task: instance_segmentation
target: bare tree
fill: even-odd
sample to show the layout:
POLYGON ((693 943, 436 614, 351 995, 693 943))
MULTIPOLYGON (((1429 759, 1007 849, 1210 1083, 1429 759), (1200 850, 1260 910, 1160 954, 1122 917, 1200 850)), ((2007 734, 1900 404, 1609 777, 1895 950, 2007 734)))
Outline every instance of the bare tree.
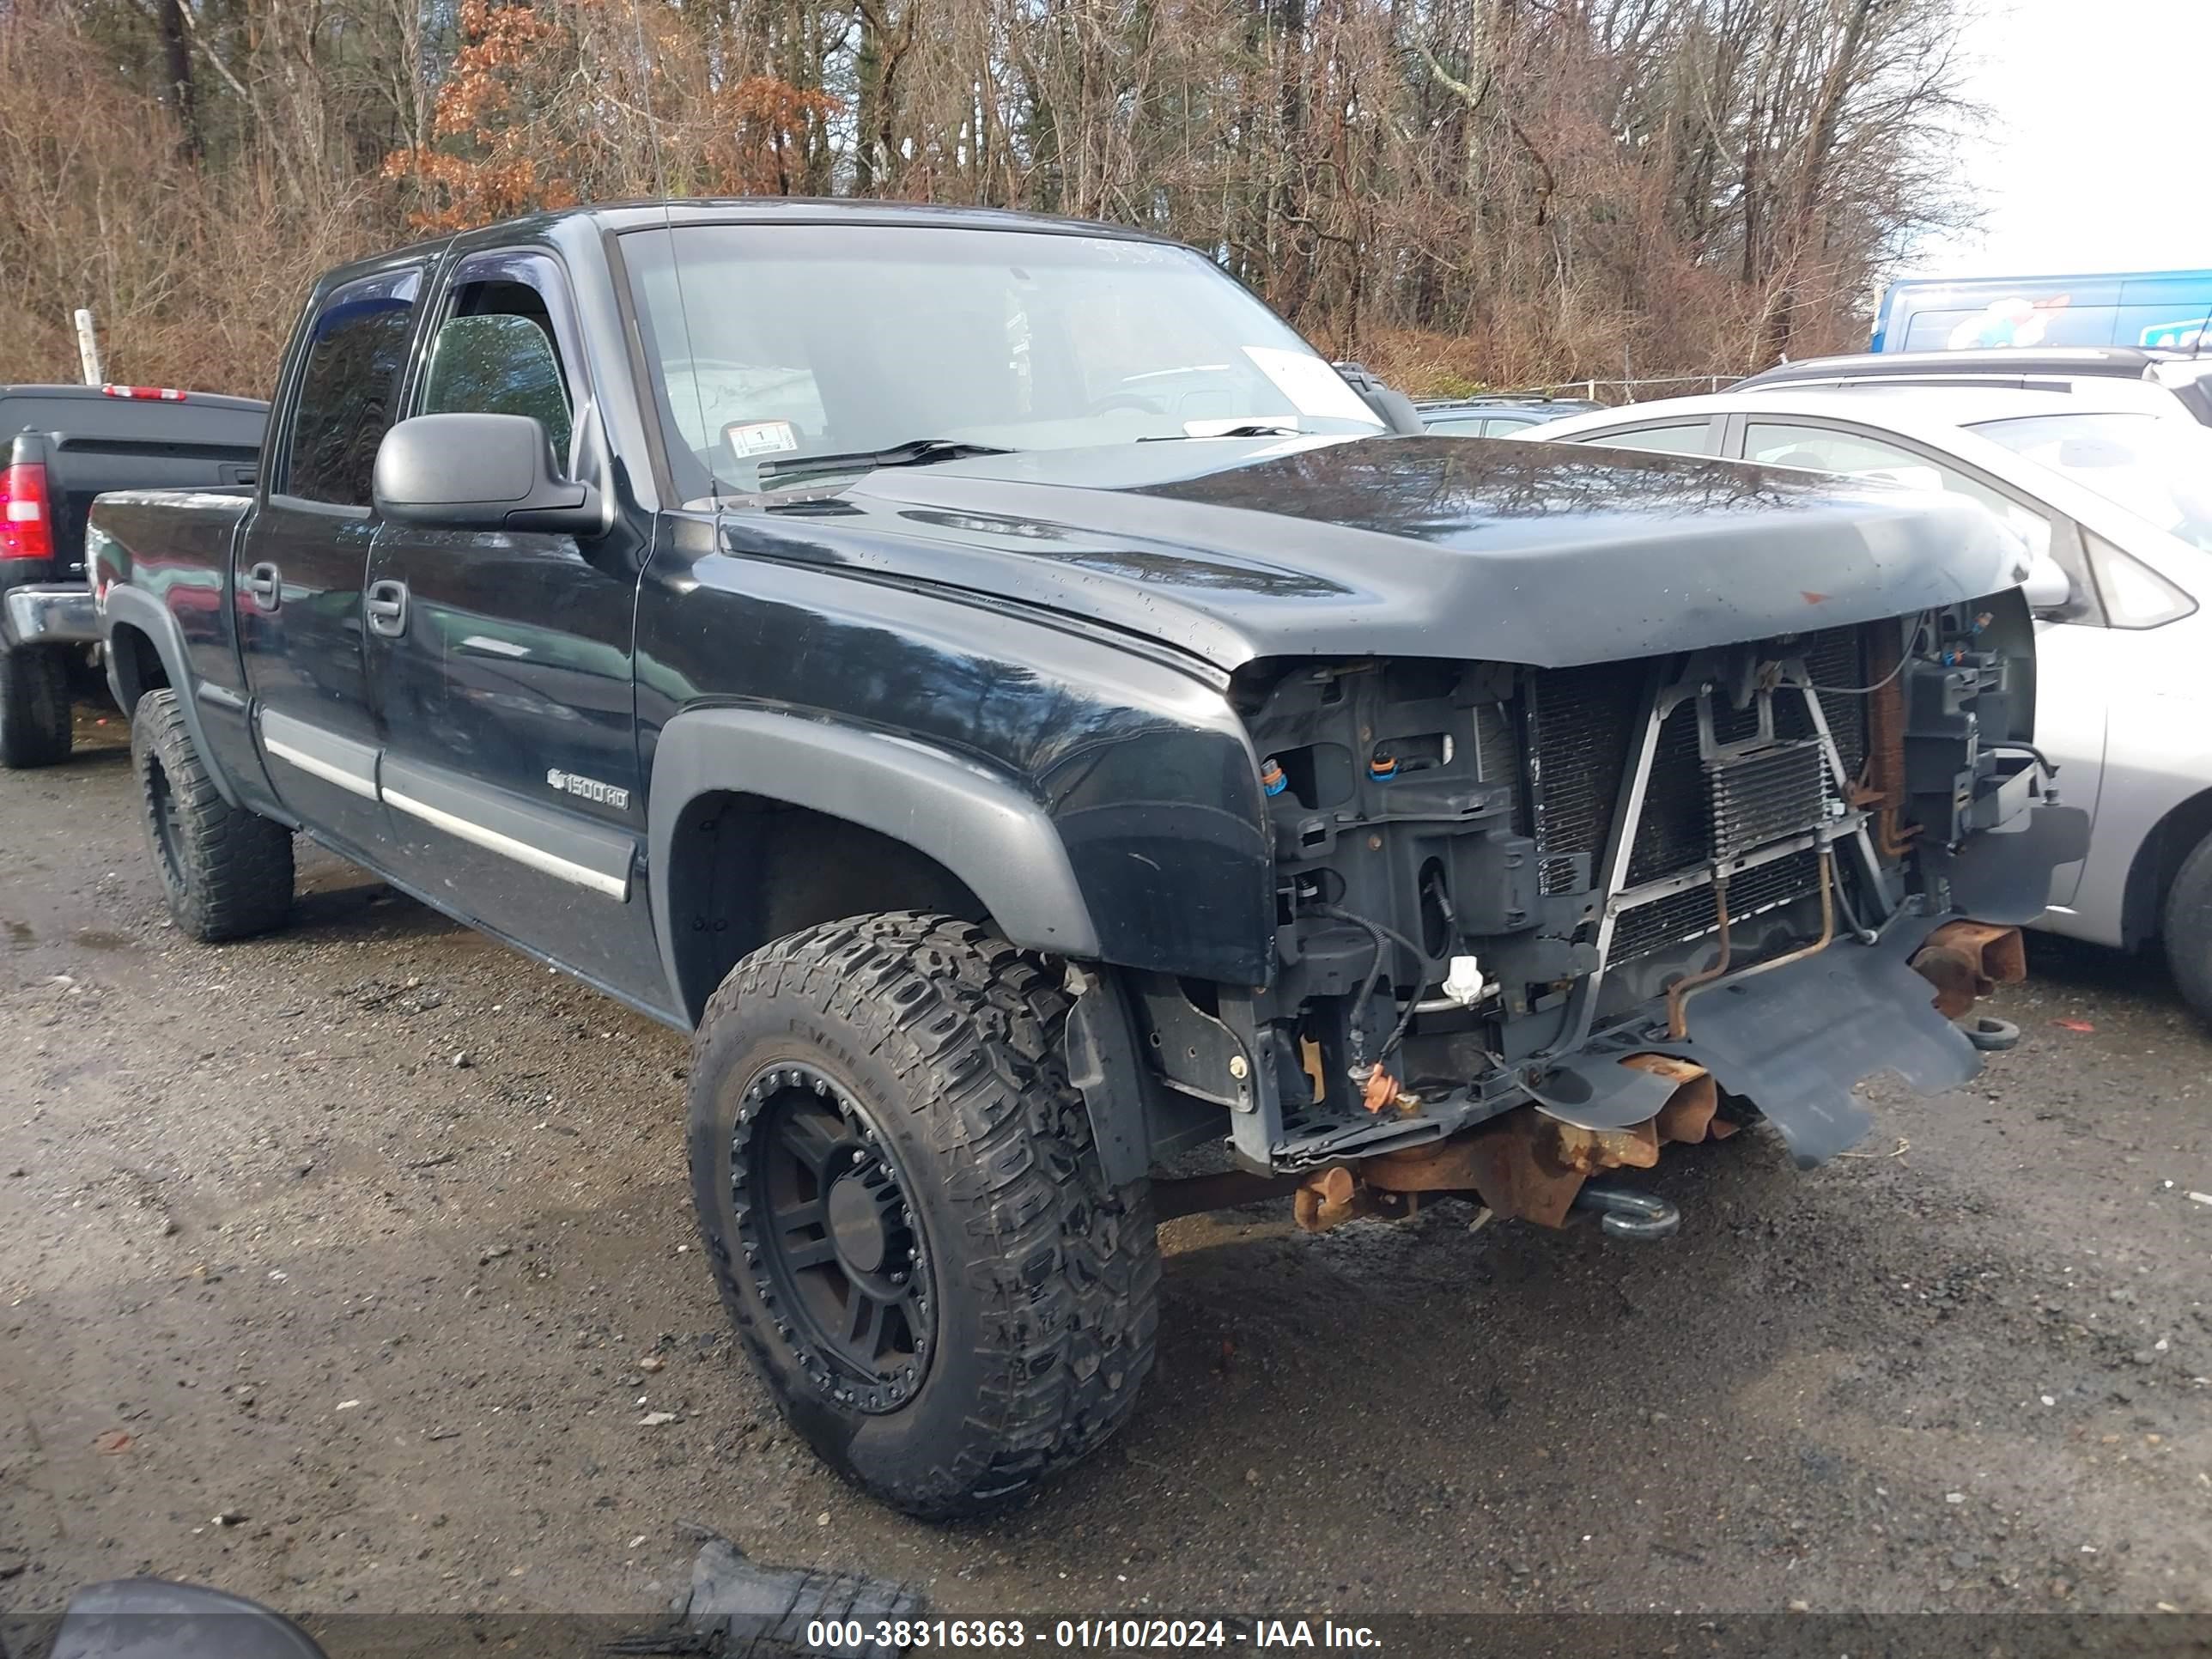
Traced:
POLYGON ((0 202, 1 309, 48 372, 66 368, 66 307, 99 296, 118 362, 247 389, 264 384, 290 308, 267 287, 297 283, 334 252, 550 203, 668 191, 892 195, 1114 219, 1190 241, 1267 296, 1322 345, 1360 355, 1419 390, 1553 382, 1620 372, 1726 372, 1850 341, 1878 275, 1913 235, 1964 216, 1946 161, 1963 116, 1957 44, 1964 0, 0 0, 0 46, 12 95, 0 105, 0 148, 12 185, 0 202))

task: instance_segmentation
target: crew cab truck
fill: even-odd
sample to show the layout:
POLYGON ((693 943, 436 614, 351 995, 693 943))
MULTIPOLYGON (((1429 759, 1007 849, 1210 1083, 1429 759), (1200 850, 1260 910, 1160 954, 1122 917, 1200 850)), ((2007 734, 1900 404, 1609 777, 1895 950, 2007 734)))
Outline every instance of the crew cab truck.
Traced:
POLYGON ((82 561, 87 515, 96 495, 125 487, 238 487, 251 481, 261 444, 267 405, 256 400, 148 386, 0 386, 0 767, 24 769, 65 760, 73 744, 72 700, 79 687, 96 692, 100 679, 91 657, 100 633, 82 561))
POLYGON ((1154 1352, 1160 1216, 1285 1193, 1309 1227, 1458 1197, 1550 1225, 1579 1206, 1624 1238, 1668 1231, 1674 1206, 1623 1179, 1661 1151, 1763 1121, 1809 1164, 1865 1132, 1853 1084, 1885 1067, 1932 1091, 1972 1076, 1979 1052, 1955 1017, 2019 967, 2017 933, 2084 836, 2030 746, 2035 671, 2021 544, 1971 502, 1717 462, 1473 440, 1398 435, 1281 321, 1195 252, 1127 230, 975 210, 773 200, 582 209, 479 229, 337 270, 316 283, 284 364, 252 497, 126 492, 96 503, 89 540, 116 693, 130 711, 154 855, 180 927, 209 941, 276 926, 290 905, 295 832, 694 1037, 688 1152, 706 1255, 746 1350, 792 1422, 828 1462, 897 1507, 942 1517, 1001 1504, 1097 1446, 1127 1418, 1154 1352), (1223 1167, 1178 1182, 1152 1176, 1210 1147, 1223 1167))

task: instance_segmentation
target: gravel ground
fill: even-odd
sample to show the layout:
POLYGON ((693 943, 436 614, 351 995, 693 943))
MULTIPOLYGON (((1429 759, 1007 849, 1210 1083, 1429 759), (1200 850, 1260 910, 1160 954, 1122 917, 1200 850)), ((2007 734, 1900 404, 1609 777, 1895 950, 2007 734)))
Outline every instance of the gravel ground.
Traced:
POLYGON ((68 767, 0 778, 0 1593, 17 1611, 55 1607, 82 1582, 144 1571, 210 1582, 295 1610, 654 1611, 684 1576, 700 1522, 769 1562, 852 1569, 924 1583, 940 1610, 1486 1611, 2212 1609, 2212 1205, 2211 1048, 2154 967, 2085 951, 2036 949, 2033 981, 2000 1004, 2027 1034, 1973 1088, 1926 1102, 1876 1087, 1880 1130, 1853 1158, 1800 1175, 1764 1134, 1672 1155, 1657 1183, 1686 1212, 1681 1235, 1654 1247, 1506 1224, 1470 1232, 1463 1208, 1303 1237, 1281 1206, 1170 1226, 1159 1364, 1131 1431, 1022 1512, 988 1524, 932 1529, 884 1513, 829 1478, 783 1428, 735 1352, 696 1247, 681 1165, 682 1039, 312 853, 289 932, 212 950, 168 928, 140 834, 119 725, 86 719, 68 767))

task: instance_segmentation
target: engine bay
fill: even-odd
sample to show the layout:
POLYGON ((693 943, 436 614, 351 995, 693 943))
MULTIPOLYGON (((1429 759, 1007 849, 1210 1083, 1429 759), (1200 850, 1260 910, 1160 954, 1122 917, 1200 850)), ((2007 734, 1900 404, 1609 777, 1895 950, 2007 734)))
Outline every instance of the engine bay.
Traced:
POLYGON ((2028 739, 2033 702, 2032 627, 2014 593, 1904 617, 1673 655, 1560 669, 1426 659, 1265 661, 1241 672, 1232 694, 1259 760, 1273 848, 1278 974, 1249 996, 1163 979, 1139 987, 1138 1013, 1162 1082, 1230 1109, 1240 1162, 1278 1173, 1438 1137, 1535 1100, 1595 1039, 1683 1042, 1696 1029, 1698 995, 1853 940, 1873 945, 1899 916, 1948 913, 1944 854, 2039 798, 2045 781, 2028 739))

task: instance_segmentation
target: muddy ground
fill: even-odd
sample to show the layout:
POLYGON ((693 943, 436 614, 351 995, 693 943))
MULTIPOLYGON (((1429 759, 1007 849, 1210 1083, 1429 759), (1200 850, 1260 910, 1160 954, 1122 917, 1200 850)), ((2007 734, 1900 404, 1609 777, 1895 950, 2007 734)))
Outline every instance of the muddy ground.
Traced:
POLYGON ((762 1559, 920 1580, 944 1611, 1780 1608, 2212 1611, 2212 1049, 2154 964, 2039 947, 2033 984, 2002 1002, 2027 1035, 1974 1088, 1928 1101, 1877 1088, 1880 1131, 1855 1157, 1800 1175, 1763 1135, 1673 1157, 1657 1184, 1685 1210, 1682 1234, 1655 1247, 1504 1225, 1470 1232, 1464 1209, 1304 1237, 1282 1209, 1180 1222, 1168 1231, 1160 1361, 1133 1427, 1103 1455, 1010 1519, 933 1529, 886 1514, 825 1475, 781 1426, 736 1355, 693 1240, 679 1139, 684 1040, 312 853, 289 932, 219 950, 190 945, 167 927, 141 838, 119 727, 87 722, 70 765, 0 778, 0 1604, 52 1608, 84 1580, 148 1571, 204 1580, 297 1610, 655 1610, 684 1573, 690 1522, 725 1533, 762 1559))

